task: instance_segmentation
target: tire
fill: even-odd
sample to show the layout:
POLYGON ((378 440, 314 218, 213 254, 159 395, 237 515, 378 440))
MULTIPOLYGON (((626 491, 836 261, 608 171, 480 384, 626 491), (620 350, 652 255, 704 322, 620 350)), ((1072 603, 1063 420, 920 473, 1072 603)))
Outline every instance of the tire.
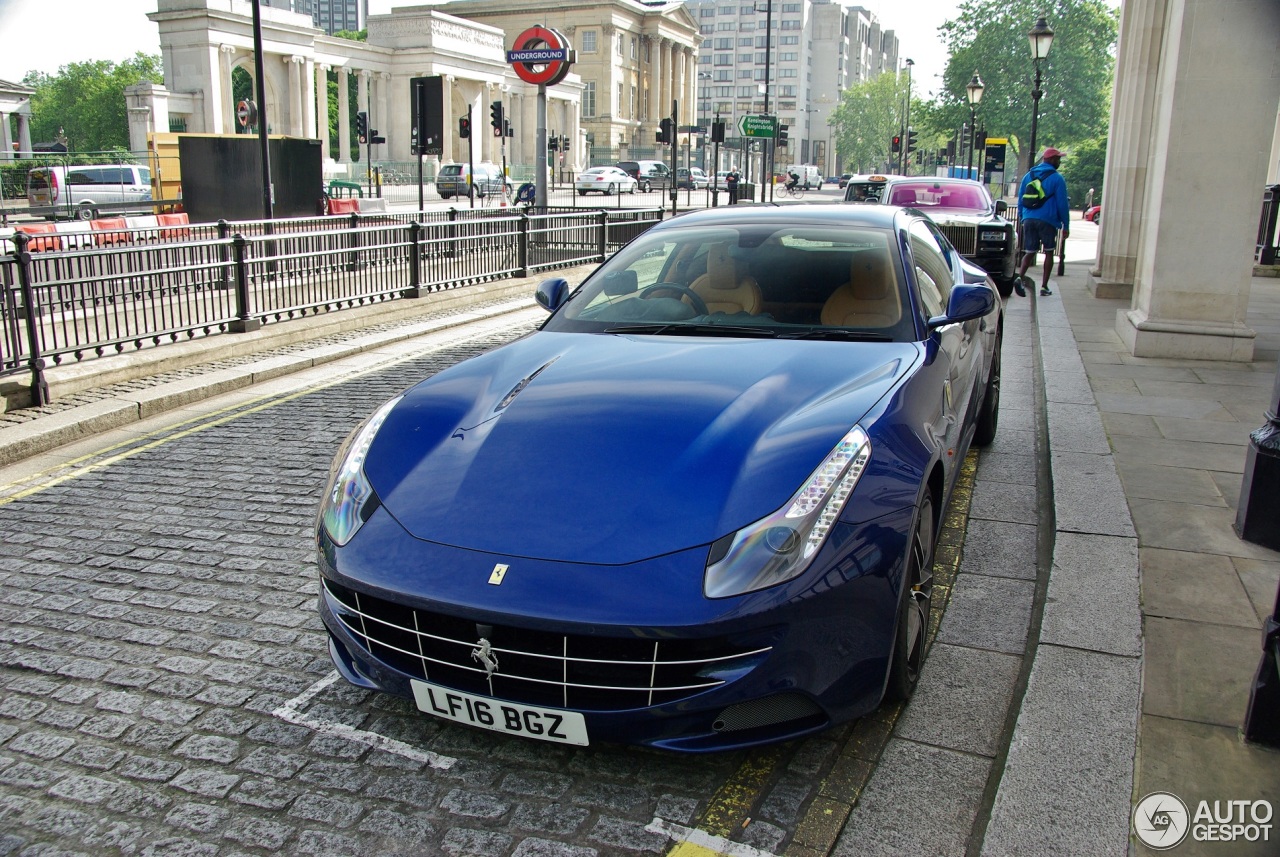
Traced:
POLYGON ((618 193, 617 187, 614 183, 609 184, 605 194, 606 196, 610 196, 614 195, 618 193))
POLYGON ((651 183, 647 181, 640 183, 641 192, 650 192, 652 188, 651 183))
POLYGON ((452 198, 453 194, 449 194, 441 193, 440 195, 443 200, 448 200, 452 198))
POLYGON ((579 189, 578 192, 579 196, 585 197, 588 191, 584 189, 579 189))
POLYGON ((908 700, 915 690, 925 656, 929 625, 933 579, 933 557, 935 529, 931 497, 926 493, 917 514, 917 521, 910 540, 900 595, 893 650, 884 698, 887 703, 908 700))
POLYGON ((994 440, 997 432, 1000 401, 1002 334, 997 334, 995 349, 992 359, 991 369, 981 408, 977 418, 973 442, 976 446, 983 447, 989 446, 994 440))
POLYGON ((1001 277, 997 278, 993 278, 997 291, 1002 298, 1008 298, 1013 292, 1014 278, 1010 277, 1001 277))
POLYGON ((97 217, 98 213, 96 209, 92 206, 87 204, 81 204, 76 212, 76 218, 81 221, 89 221, 97 217))

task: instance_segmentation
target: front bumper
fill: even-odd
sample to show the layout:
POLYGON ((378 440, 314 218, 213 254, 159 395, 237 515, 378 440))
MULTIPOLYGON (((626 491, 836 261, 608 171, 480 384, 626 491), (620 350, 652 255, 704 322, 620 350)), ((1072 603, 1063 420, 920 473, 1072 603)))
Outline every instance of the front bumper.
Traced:
POLYGON ((339 671, 351 683, 412 699, 411 678, 508 701, 582 712, 592 742, 634 743, 690 752, 730 749, 797 737, 864 714, 879 705, 891 653, 902 557, 912 510, 887 515, 866 526, 841 525, 810 570, 792 582, 741 597, 711 600, 701 595, 705 547, 620 567, 578 566, 486 554, 414 540, 381 508, 346 548, 336 548, 320 534, 321 614, 330 635, 330 652, 339 671), (500 660, 498 673, 488 678, 470 656, 482 637, 490 641, 500 660), (500 586, 488 582, 496 565, 509 566, 500 586))

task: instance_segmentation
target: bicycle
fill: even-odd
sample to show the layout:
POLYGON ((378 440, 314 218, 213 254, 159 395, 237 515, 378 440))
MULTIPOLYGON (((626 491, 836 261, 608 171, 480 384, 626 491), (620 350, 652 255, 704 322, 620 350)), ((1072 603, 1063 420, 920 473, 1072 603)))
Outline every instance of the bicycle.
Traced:
POLYGON ((803 199, 805 191, 803 187, 799 184, 793 185, 784 184, 784 195, 791 198, 798 199, 803 199))

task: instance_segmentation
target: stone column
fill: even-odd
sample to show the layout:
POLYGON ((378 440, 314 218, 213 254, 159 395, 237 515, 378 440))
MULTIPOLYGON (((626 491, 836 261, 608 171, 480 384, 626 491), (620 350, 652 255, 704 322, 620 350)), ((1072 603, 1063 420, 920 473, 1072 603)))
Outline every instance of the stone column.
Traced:
POLYGON ((12 135, 8 113, 0 112, 0 161, 9 161, 14 159, 15 155, 12 143, 12 135))
POLYGON ((1146 187, 1151 150, 1151 125, 1157 97, 1156 88, 1168 0, 1128 0, 1122 5, 1117 63, 1103 193, 1103 217, 1096 272, 1091 272, 1090 284, 1097 298, 1131 298, 1143 215, 1142 203, 1146 187))
POLYGON ((457 123, 453 106, 453 100, 457 82, 455 76, 449 75, 445 77, 443 99, 443 134, 441 163, 457 162, 455 154, 455 140, 458 140, 457 133, 457 123))
POLYGON ((305 58, 302 73, 302 98, 303 136, 313 138, 318 137, 316 126, 317 106, 316 91, 317 93, 315 62, 310 58, 305 58))
MULTIPOLYGON (((388 93, 391 77, 390 73, 382 72, 377 75, 376 86, 376 125, 371 114, 371 127, 376 127, 382 137, 386 138, 391 126, 388 108, 388 93)), ((379 160, 387 160, 387 144, 381 144, 374 148, 374 157, 379 160)))
POLYGON ((656 88, 658 95, 658 102, 655 106, 655 114, 651 119, 655 124, 659 119, 670 115, 672 68, 672 43, 669 39, 663 38, 658 40, 658 60, 655 72, 656 78, 656 88))
POLYGON ((338 77, 337 81, 338 89, 339 111, 337 123, 339 150, 339 162, 346 164, 351 164, 350 139, 351 115, 349 99, 349 69, 345 66, 340 66, 338 70, 338 77))
POLYGON ((684 62, 684 94, 682 107, 684 119, 682 124, 689 125, 696 124, 696 85, 697 81, 696 72, 696 58, 694 49, 686 46, 683 50, 684 62))
POLYGON ((1243 0, 1226 4, 1213 0, 1169 0, 1150 133, 1151 156, 1142 207, 1145 212, 1138 249, 1132 310, 1117 312, 1116 330, 1134 356, 1237 361, 1252 360, 1255 333, 1244 324, 1251 282, 1261 188, 1265 180, 1276 113, 1280 106, 1280 65, 1274 62, 1221 62, 1221 57, 1273 58, 1280 54, 1280 6, 1270 0, 1243 0), (1210 191, 1216 202, 1211 217, 1196 217, 1210 191), (1222 157, 1224 141, 1230 141, 1232 157, 1222 157), (1211 179, 1206 177, 1206 165, 1213 165, 1211 179))
POLYGON ((234 101, 232 74, 236 49, 233 45, 223 44, 219 46, 218 77, 217 84, 218 100, 221 105, 221 112, 223 119, 223 126, 216 129, 216 133, 236 133, 239 129, 238 123, 237 106, 234 101))
POLYGON ((30 131, 31 125, 31 118, 29 112, 24 111, 17 113, 17 117, 19 150, 24 157, 31 157, 33 153, 30 131))
MULTIPOLYGON (((362 69, 358 71, 357 88, 357 101, 356 110, 371 114, 370 105, 370 81, 373 73, 367 69, 362 69)), ((373 121, 373 117, 370 115, 368 120, 373 121)))
POLYGON ((303 100, 301 71, 304 60, 303 56, 294 55, 281 58, 288 68, 289 112, 287 126, 289 135, 295 137, 304 137, 303 120, 303 100))
POLYGON ((315 64, 313 77, 315 100, 314 105, 316 133, 321 142, 322 158, 326 159, 331 157, 331 150, 329 132, 329 103, 327 97, 327 74, 331 67, 326 64, 315 64))

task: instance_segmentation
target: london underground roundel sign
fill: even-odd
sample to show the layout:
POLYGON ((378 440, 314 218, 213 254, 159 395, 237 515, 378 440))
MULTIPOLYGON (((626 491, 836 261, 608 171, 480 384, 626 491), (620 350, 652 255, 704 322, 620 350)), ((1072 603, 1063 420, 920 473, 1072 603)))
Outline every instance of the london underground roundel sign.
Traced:
POLYGON ((568 39, 556 30, 541 26, 533 26, 520 33, 516 38, 512 49, 508 51, 506 57, 518 77, 527 83, 541 85, 553 85, 563 81, 576 57, 568 39))

